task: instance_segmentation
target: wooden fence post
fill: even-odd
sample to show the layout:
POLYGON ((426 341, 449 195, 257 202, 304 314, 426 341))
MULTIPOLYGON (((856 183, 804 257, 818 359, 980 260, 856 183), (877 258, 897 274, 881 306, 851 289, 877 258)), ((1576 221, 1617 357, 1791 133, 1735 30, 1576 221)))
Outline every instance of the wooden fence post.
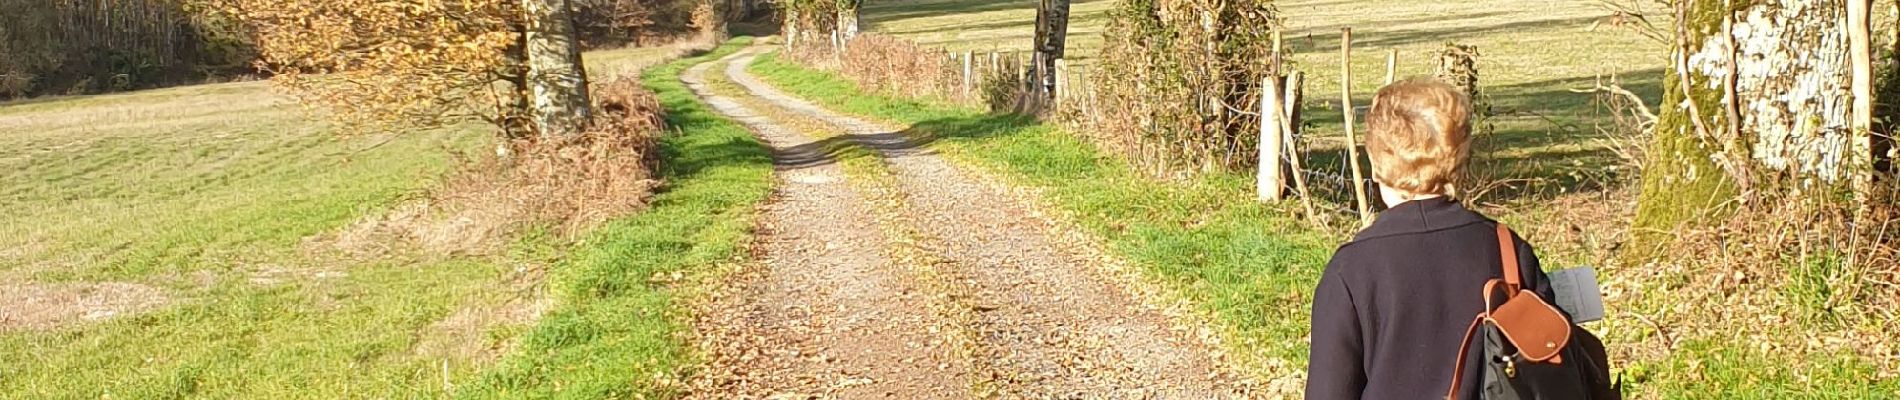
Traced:
POLYGON ((1054 73, 1055 86, 1053 94, 1055 109, 1060 111, 1065 102, 1064 96, 1068 91, 1068 82, 1066 74, 1067 70, 1065 59, 1058 58, 1053 61, 1055 70, 1054 73))
POLYGON ((997 64, 996 51, 990 51, 990 74, 994 75, 995 74, 1003 74, 1003 64, 997 64))
POLYGON ((1283 50, 1281 30, 1276 29, 1271 35, 1271 39, 1273 47, 1271 62, 1273 69, 1273 74, 1287 75, 1287 71, 1284 71, 1283 58, 1283 50))
POLYGON ((1094 115, 1096 107, 1093 94, 1093 85, 1087 70, 1086 66, 1077 66, 1076 79, 1072 80, 1072 84, 1078 85, 1079 91, 1074 94, 1076 102, 1080 105, 1078 108, 1082 114, 1082 119, 1091 123, 1095 120, 1094 115))
POLYGON ((1363 175, 1358 161, 1359 157, 1357 149, 1358 143, 1354 130, 1355 111, 1350 97, 1351 93, 1351 28, 1342 28, 1341 45, 1341 69, 1342 73, 1340 82, 1342 113, 1344 120, 1343 128, 1347 139, 1347 161, 1352 177, 1351 185, 1354 193, 1361 228, 1369 226, 1372 220, 1363 175))
POLYGON ((1302 157, 1299 151, 1296 130, 1299 123, 1299 108, 1303 100, 1303 72, 1293 71, 1287 75, 1283 98, 1284 118, 1280 118, 1280 128, 1284 153, 1288 160, 1295 189, 1300 197, 1308 218, 1319 218, 1323 216, 1317 213, 1305 178, 1302 157))
POLYGON ((844 66, 842 60, 842 55, 843 51, 842 44, 842 39, 839 32, 836 30, 831 31, 831 51, 834 61, 839 69, 842 70, 844 66))
POLYGON ((1256 182, 1257 198, 1263 201, 1278 201, 1284 199, 1284 185, 1280 159, 1283 138, 1282 129, 1283 107, 1281 103, 1281 91, 1277 83, 1277 77, 1270 74, 1262 79, 1259 112, 1261 116, 1259 132, 1258 166, 1256 182))
POLYGON ((1879 158, 1873 151, 1872 131, 1873 105, 1873 75, 1871 63, 1870 4, 1865 1, 1848 1, 1847 8, 1851 79, 1850 89, 1852 94, 1851 113, 1852 132, 1848 150, 1853 155, 1848 158, 1852 173, 1848 174, 1858 207, 1856 216, 1867 215, 1873 200, 1875 163, 1879 158))
POLYGON ((1089 111, 1091 124, 1098 125, 1101 123, 1101 105, 1099 101, 1098 91, 1091 82, 1088 88, 1088 100, 1090 104, 1090 109, 1089 111))
POLYGON ((1386 73, 1384 81, 1384 84, 1389 85, 1396 81, 1396 67, 1397 49, 1390 49, 1387 55, 1386 62, 1386 73))
POLYGON ((962 58, 962 95, 966 100, 970 97, 972 88, 972 52, 965 52, 962 58))
POLYGON ((1015 57, 1016 61, 1016 74, 1021 80, 1023 90, 1030 93, 1036 93, 1036 89, 1028 75, 1031 71, 1029 63, 1025 61, 1022 53, 1017 53, 1015 57))
POLYGON ((1037 53, 1030 56, 1034 71, 1032 76, 1034 76, 1033 83, 1035 91, 1038 95, 1044 96, 1048 95, 1049 86, 1045 83, 1049 73, 1048 69, 1042 59, 1042 53, 1037 53))

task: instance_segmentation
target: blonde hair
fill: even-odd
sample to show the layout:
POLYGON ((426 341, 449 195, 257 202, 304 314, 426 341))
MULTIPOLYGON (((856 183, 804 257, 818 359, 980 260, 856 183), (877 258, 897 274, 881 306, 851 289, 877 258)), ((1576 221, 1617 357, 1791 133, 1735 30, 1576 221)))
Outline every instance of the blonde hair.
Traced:
POLYGON ((1378 91, 1366 116, 1367 133, 1365 146, 1372 163, 1374 178, 1392 188, 1420 194, 1456 195, 1455 182, 1469 158, 1471 102, 1467 95, 1453 86, 1433 78, 1414 77, 1387 85, 1378 91))

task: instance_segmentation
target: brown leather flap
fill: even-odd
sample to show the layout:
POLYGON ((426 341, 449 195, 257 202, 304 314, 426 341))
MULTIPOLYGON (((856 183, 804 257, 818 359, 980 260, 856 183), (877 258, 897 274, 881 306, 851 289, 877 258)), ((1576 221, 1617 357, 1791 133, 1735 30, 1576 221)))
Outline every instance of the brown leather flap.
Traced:
POLYGON ((1557 309, 1544 301, 1533 292, 1525 290, 1512 297, 1489 314, 1491 318, 1509 342, 1513 344, 1526 359, 1537 361, 1547 361, 1560 354, 1560 350, 1567 345, 1571 332, 1571 324, 1557 309))

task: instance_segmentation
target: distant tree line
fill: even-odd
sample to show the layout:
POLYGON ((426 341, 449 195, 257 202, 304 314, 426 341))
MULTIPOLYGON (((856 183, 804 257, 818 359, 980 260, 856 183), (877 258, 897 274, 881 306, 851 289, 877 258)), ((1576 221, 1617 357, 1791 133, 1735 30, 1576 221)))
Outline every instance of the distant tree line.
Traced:
POLYGON ((592 48, 605 48, 629 45, 644 45, 672 40, 680 36, 694 32, 694 10, 703 2, 683 0, 577 0, 572 3, 574 10, 574 22, 585 47, 592 48))
MULTIPOLYGON (((255 32, 247 31, 228 7, 219 7, 229 1, 211 0, 0 0, 0 49, 0 99, 63 94, 85 94, 142 89, 269 73, 258 69, 259 54, 255 32)), ((599 48, 649 44, 693 33, 693 11, 701 2, 689 0, 575 0, 568 3, 577 33, 584 47, 599 48)), ((428 0, 403 0, 420 7, 428 0)))
POLYGON ((196 11, 202 10, 202 2, 187 0, 0 0, 0 35, 0 99, 52 94, 74 94, 137 89, 247 72, 254 55, 240 35, 229 29, 229 24, 196 11))

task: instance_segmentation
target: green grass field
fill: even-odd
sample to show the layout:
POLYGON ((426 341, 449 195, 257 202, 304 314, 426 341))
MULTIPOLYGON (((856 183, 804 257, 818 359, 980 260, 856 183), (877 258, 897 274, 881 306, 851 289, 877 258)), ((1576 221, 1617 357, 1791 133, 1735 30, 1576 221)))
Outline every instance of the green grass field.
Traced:
MULTIPOLYGON (((1630 90, 1653 102, 1661 96, 1660 77, 1668 49, 1665 43, 1648 39, 1627 28, 1592 25, 1611 13, 1587 0, 1542 1, 1535 6, 1508 0, 1443 2, 1362 2, 1317 0, 1273 1, 1284 19, 1293 68, 1307 73, 1308 132, 1318 138, 1310 164, 1338 166, 1342 149, 1339 107, 1341 28, 1353 28, 1352 78, 1354 105, 1364 107, 1384 79, 1387 51, 1397 51, 1397 76, 1431 75, 1437 52, 1447 41, 1478 46, 1481 84, 1496 112, 1497 135, 1487 138, 1498 151, 1487 155, 1510 169, 1496 172, 1499 177, 1545 179, 1540 191, 1548 195, 1557 188, 1591 186, 1633 175, 1620 167, 1605 138, 1595 130, 1598 111, 1588 95, 1572 93, 1568 89, 1590 86, 1598 76, 1617 75, 1630 90)), ((987 0, 917 0, 867 3, 863 16, 867 29, 954 51, 1026 50, 1033 34, 1034 3, 987 0)), ((1083 0, 1072 4, 1067 55, 1085 67, 1104 44, 1101 36, 1114 2, 1110 0, 1083 0)), ((1510 196, 1495 199, 1504 202, 1520 199, 1510 196)))
MULTIPOLYGON (((183 396, 266 397, 323 391, 379 396, 441 388, 443 361, 414 350, 434 322, 464 306, 505 299, 508 260, 353 260, 302 251, 303 239, 338 228, 422 191, 452 165, 448 151, 477 149, 488 134, 469 126, 393 137, 344 136, 303 115, 260 82, 174 88, 115 95, 57 98, 0 106, 3 179, 8 205, 0 216, 0 247, 11 248, 0 268, 8 282, 43 285, 123 282, 156 287, 168 300, 149 313, 51 330, 0 333, 0 397, 101 398, 169 398, 183 396)), ((457 378, 473 370, 467 360, 453 360, 445 372, 457 378)), ((523 254, 523 262, 539 262, 537 254, 523 254)))
MULTIPOLYGON (((683 133, 664 140, 668 190, 654 198, 651 211, 566 238, 531 229, 490 254, 443 256, 400 250, 374 257, 352 256, 321 245, 325 236, 426 193, 457 165, 452 152, 482 153, 492 144, 490 130, 473 125, 390 136, 346 135, 305 114, 260 82, 183 87, 112 95, 48 98, 0 105, 0 182, 8 206, 0 214, 0 277, 5 281, 8 317, 61 310, 17 293, 110 299, 113 292, 128 298, 56 324, 0 331, 0 398, 350 398, 575 396, 653 391, 657 375, 680 366, 685 355, 674 296, 691 284, 652 281, 654 274, 681 271, 693 278, 717 263, 737 257, 753 204, 763 199, 770 167, 764 152, 741 128, 693 110, 691 96, 669 75, 678 65, 646 76, 676 114, 669 117, 683 133), (532 318, 547 303, 552 308, 538 324, 532 318)), ((595 77, 638 70, 674 55, 675 49, 630 49, 587 54, 595 77)))
MULTIPOLYGON (((37 326, 0 327, 0 398, 671 398, 698 362, 683 335, 693 298, 734 264, 744 262, 755 205, 767 198, 772 167, 766 151, 742 126, 715 115, 677 81, 684 67, 732 53, 748 40, 736 39, 707 54, 658 64, 679 54, 672 48, 614 50, 585 55, 593 77, 638 73, 669 111, 661 189, 648 210, 568 236, 530 228, 483 254, 437 254, 402 248, 368 256, 334 249, 330 238, 368 219, 418 201, 458 170, 458 153, 483 154, 494 144, 488 127, 467 125, 388 136, 344 134, 257 82, 182 87, 111 95, 45 98, 0 104, 0 257, 0 320, 63 316, 37 326)), ((1642 265, 1604 265, 1620 245, 1632 175, 1594 127, 1604 120, 1588 96, 1567 91, 1613 73, 1644 99, 1659 99, 1666 45, 1617 27, 1590 27, 1609 13, 1587 1, 1368 2, 1278 0, 1296 68, 1307 72, 1312 159, 1340 161, 1339 29, 1354 27, 1353 99, 1363 107, 1382 79, 1386 50, 1398 51, 1400 76, 1429 73, 1433 52, 1448 41, 1477 45, 1487 99, 1496 107, 1498 132, 1485 140, 1494 175, 1544 182, 1492 198, 1494 215, 1520 228, 1550 266, 1600 265, 1616 315, 1598 324, 1637 398, 1880 398, 1900 393, 1900 378, 1877 349, 1855 353, 1839 342, 1861 332, 1891 334, 1894 322, 1859 327, 1791 311, 1790 303, 1827 299, 1828 265, 1787 265, 1807 286, 1696 296, 1678 293, 1694 271, 1646 271, 1642 265), (1684 314, 1683 299, 1734 300, 1735 314, 1684 314)), ((1304 369, 1310 289, 1340 236, 1291 221, 1288 205, 1252 202, 1250 173, 1220 173, 1174 182, 1151 181, 1075 134, 1049 124, 941 103, 865 94, 844 79, 767 55, 750 67, 764 80, 825 106, 911 128, 944 154, 1044 192, 1048 203, 1216 321, 1246 368, 1271 381, 1304 369)), ((864 28, 954 50, 1025 49, 1036 4, 995 0, 895 0, 866 2, 864 28)), ((1111 0, 1075 2, 1069 53, 1083 65, 1099 50, 1111 0)), ((855 177, 876 168, 874 155, 854 147, 841 155, 855 177)), ((715 80, 716 89, 737 94, 729 82, 715 80)))

